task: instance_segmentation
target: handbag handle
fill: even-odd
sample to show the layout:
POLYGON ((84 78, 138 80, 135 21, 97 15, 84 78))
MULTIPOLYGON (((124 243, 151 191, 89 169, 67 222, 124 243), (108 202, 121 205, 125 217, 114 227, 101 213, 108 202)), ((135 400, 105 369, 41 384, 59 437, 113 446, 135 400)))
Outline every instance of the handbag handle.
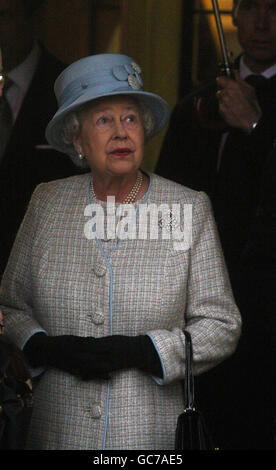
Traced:
POLYGON ((194 384, 193 361, 193 353, 191 336, 188 331, 184 331, 186 342, 185 341, 186 360, 185 358, 186 365, 184 383, 183 382, 184 388, 185 410, 194 410, 194 384))

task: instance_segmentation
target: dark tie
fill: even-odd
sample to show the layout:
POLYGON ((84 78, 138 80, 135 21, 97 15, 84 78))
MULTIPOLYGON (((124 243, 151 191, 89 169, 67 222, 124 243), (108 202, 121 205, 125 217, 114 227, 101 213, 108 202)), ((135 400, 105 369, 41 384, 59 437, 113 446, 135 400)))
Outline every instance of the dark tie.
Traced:
POLYGON ((254 87, 260 105, 265 107, 270 104, 269 103, 271 98, 271 93, 274 97, 275 83, 275 76, 270 78, 267 78, 261 75, 249 75, 245 80, 248 84, 254 87))
POLYGON ((267 78, 261 75, 257 75, 254 74, 247 76, 245 79, 246 82, 252 86, 257 89, 265 87, 267 83, 267 78))
POLYGON ((12 81, 6 77, 5 80, 2 97, 0 97, 0 162, 4 154, 5 150, 10 134, 12 127, 13 121, 12 112, 10 106, 6 97, 6 93, 8 89, 12 84, 12 81))

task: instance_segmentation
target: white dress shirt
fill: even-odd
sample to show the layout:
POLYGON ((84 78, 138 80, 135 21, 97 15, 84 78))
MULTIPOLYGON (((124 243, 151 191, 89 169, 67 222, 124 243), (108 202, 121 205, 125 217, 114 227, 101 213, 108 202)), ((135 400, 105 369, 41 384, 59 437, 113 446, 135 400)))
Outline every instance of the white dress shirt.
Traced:
MULTIPOLYGON (((249 67, 245 64, 244 59, 244 58, 242 55, 240 62, 240 70, 239 70, 241 78, 244 80, 246 78, 250 75, 256 75, 256 73, 252 72, 249 67)), ((266 78, 270 78, 276 74, 276 64, 273 65, 261 73, 260 75, 264 76, 266 78)))

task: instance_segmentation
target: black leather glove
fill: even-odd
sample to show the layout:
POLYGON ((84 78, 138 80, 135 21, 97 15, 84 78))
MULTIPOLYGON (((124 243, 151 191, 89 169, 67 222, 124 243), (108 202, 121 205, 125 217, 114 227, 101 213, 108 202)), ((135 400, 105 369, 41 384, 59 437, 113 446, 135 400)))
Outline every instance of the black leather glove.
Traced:
POLYGON ((81 337, 69 335, 59 336, 48 336, 43 333, 38 333, 31 337, 24 348, 24 352, 31 365, 35 367, 43 366, 57 368, 79 377, 84 380, 89 380, 97 378, 105 379, 109 378, 109 373, 117 370, 131 368, 138 368, 153 375, 162 376, 162 369, 158 355, 149 337, 145 336, 141 336, 131 337, 118 335, 99 338, 87 337, 81 337))
MULTIPOLYGON (((91 345, 94 360, 97 365, 99 371, 104 374, 123 369, 136 368, 153 375, 160 377, 163 375, 160 360, 151 339, 147 336, 133 336, 114 335, 100 338, 93 338, 91 345)), ((88 369, 87 374, 85 378, 88 380, 93 377, 94 367, 88 369)))
POLYGON ((81 378, 85 377, 90 369, 93 369, 94 373, 92 378, 107 379, 109 378, 108 374, 104 374, 98 373, 98 368, 96 363, 94 368, 93 365, 94 360, 91 354, 91 346, 87 338, 70 335, 52 336, 48 336, 43 333, 37 333, 31 337, 25 346, 23 351, 31 366, 34 367, 50 367, 59 369, 81 378))

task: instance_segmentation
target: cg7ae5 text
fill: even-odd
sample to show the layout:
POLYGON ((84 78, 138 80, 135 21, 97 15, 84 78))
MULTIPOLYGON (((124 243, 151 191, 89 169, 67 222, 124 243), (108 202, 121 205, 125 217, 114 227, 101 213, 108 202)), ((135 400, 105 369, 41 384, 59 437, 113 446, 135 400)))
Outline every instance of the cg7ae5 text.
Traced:
POLYGON ((126 464, 134 463, 142 465, 160 465, 164 464, 175 465, 183 463, 182 456, 175 454, 143 454, 133 457, 113 456, 109 456, 101 454, 98 456, 93 457, 92 463, 96 465, 117 465, 123 468, 127 465, 126 464))

